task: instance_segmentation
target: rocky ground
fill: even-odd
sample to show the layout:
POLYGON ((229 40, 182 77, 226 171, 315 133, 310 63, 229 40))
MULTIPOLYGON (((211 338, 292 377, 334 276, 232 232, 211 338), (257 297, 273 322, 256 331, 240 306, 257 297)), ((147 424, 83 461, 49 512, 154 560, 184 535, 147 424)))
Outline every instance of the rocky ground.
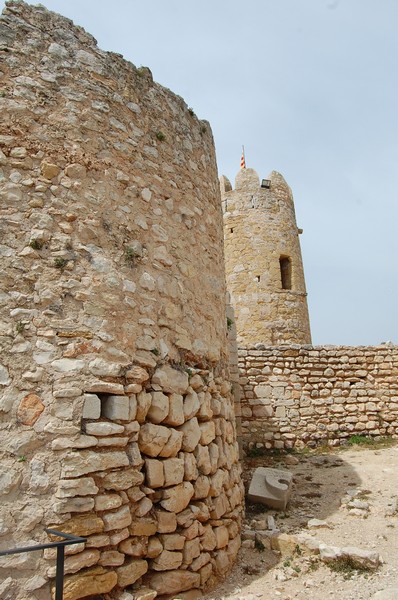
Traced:
POLYGON ((398 489, 397 484, 398 462, 398 445, 388 447, 354 446, 347 449, 298 455, 264 456, 248 459, 244 471, 247 484, 256 466, 272 466, 291 470, 294 475, 292 495, 286 511, 280 512, 252 504, 247 505, 243 536, 243 546, 238 563, 223 585, 205 597, 206 600, 304 599, 323 600, 334 597, 340 600, 398 600, 398 489), (341 560, 337 560, 341 548, 352 547, 341 560))

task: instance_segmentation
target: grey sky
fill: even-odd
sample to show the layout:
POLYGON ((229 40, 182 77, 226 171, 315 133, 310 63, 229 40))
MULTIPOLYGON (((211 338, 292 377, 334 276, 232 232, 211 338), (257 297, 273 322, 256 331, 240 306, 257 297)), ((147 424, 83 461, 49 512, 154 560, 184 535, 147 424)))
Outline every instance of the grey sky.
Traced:
POLYGON ((44 0, 45 6, 72 19, 97 38, 100 48, 117 52, 135 64, 149 66, 156 80, 181 95, 200 117, 210 120, 216 143, 219 172, 228 176, 232 183, 239 168, 241 145, 245 145, 247 166, 255 168, 263 178, 274 168, 282 173, 293 190, 299 227, 305 228, 301 240, 309 299, 313 342, 321 344, 376 344, 387 339, 398 343, 398 321, 395 314, 398 294, 397 271, 398 242, 396 233, 398 176, 397 161, 398 133, 398 38, 396 31, 398 20, 398 2, 392 0, 170 0, 44 0))

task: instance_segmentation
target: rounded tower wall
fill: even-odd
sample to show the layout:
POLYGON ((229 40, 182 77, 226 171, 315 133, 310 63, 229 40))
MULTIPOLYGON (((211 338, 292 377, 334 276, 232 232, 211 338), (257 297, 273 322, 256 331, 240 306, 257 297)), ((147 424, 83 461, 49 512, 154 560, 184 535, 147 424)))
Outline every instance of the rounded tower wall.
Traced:
MULTIPOLYGON (((228 367, 222 220, 213 138, 208 124, 196 118, 181 98, 154 82, 148 68, 138 69, 116 54, 101 51, 92 37, 72 22, 41 7, 8 1, 0 20, 4 52, 2 69, 0 179, 0 344, 0 427, 2 437, 0 479, 0 541, 2 549, 49 541, 45 527, 87 537, 87 543, 66 551, 64 600, 120 594, 129 586, 151 588, 155 595, 208 587, 230 570, 239 548, 243 495, 231 384, 228 367)), ((2 557, 0 566, 11 578, 12 597, 25 598, 35 572, 35 597, 50 599, 55 573, 53 552, 2 557)))
POLYGON ((310 343, 310 331, 304 274, 292 193, 290 188, 279 173, 273 171, 268 179, 261 182, 256 172, 252 169, 243 169, 237 174, 235 190, 223 191, 224 235, 227 287, 230 293, 236 316, 238 339, 239 344, 265 343, 269 344, 292 343, 310 343))

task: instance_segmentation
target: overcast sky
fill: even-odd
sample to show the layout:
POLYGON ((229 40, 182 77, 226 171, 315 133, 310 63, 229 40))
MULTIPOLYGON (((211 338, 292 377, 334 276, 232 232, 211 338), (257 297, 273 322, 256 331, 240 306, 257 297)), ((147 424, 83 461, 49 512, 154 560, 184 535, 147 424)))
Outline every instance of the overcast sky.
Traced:
POLYGON ((372 345, 389 340, 398 343, 397 299, 398 295, 397 268, 398 242, 397 232, 398 146, 398 1, 391 0, 112 0, 43 0, 45 6, 70 18, 93 35, 102 49, 118 52, 137 66, 144 65, 151 69, 155 80, 182 96, 199 117, 210 121, 215 139, 219 171, 233 182, 239 167, 242 143, 246 150, 246 164, 265 178, 273 168, 283 174, 294 193, 298 225, 305 230, 301 240, 314 344, 372 345))

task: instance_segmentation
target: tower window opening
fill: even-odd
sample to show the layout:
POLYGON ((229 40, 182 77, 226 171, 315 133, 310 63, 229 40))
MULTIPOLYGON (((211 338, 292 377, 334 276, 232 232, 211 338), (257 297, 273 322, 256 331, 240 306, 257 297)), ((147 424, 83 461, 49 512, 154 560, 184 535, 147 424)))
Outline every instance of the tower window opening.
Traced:
POLYGON ((230 228, 230 232, 231 234, 235 231, 234 230, 233 228, 230 228))
POLYGON ((292 289, 292 270, 291 261, 290 257, 285 256, 281 256, 279 260, 280 266, 281 279, 282 289, 288 290, 292 289))
POLYGON ((259 282, 260 282, 260 275, 257 275, 256 277, 256 281, 259 282))

